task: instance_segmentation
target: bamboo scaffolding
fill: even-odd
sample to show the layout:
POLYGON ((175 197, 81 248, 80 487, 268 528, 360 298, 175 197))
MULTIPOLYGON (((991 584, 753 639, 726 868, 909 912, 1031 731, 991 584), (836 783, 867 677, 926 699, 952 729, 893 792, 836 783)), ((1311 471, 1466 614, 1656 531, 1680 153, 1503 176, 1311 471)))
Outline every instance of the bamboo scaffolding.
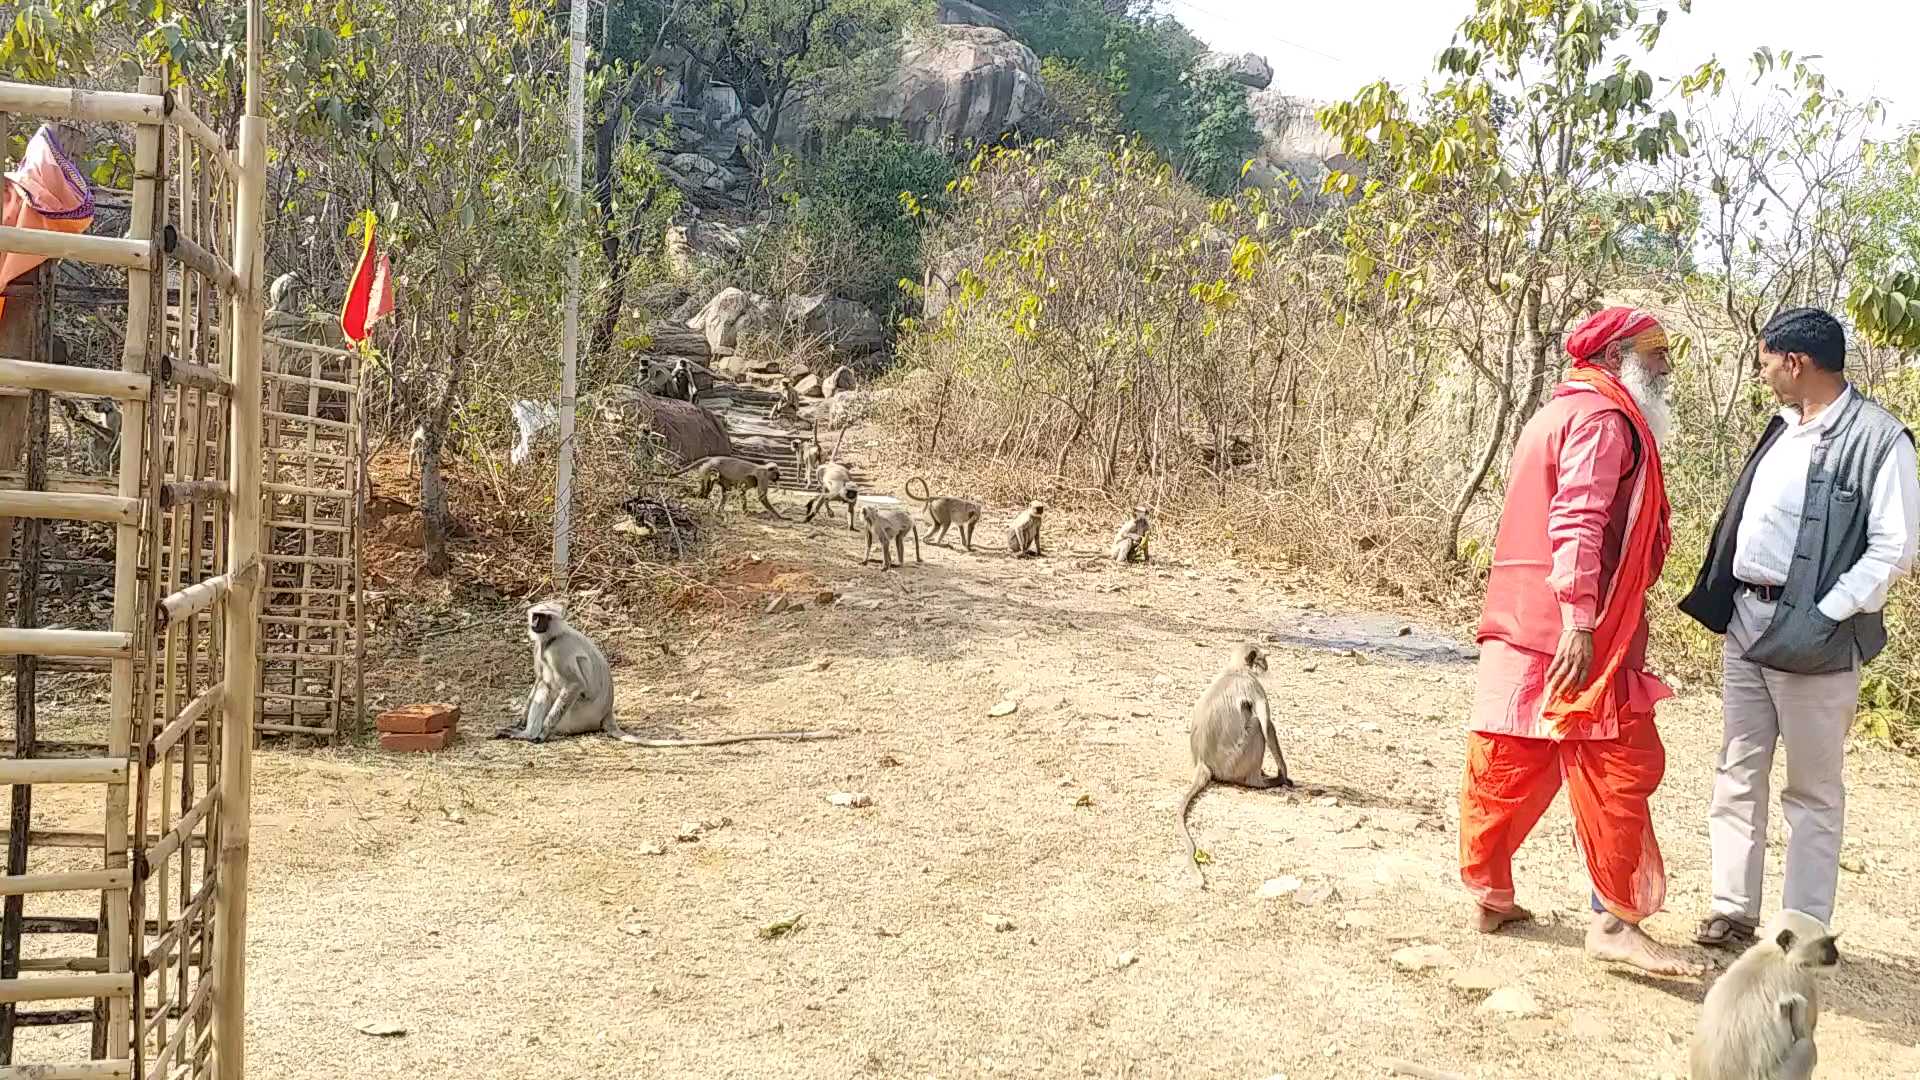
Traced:
POLYGON ((114 631, 87 631, 56 629, 30 629, 0 628, 0 655, 51 657, 124 659, 132 654, 132 633, 114 631))
POLYGON ((195 363, 169 359, 162 360, 162 377, 164 381, 209 392, 230 396, 232 392, 232 381, 219 370, 195 363))
POLYGON ((51 119, 151 125, 159 122, 165 115, 166 107, 163 98, 158 95, 52 87, 0 81, 0 112, 25 114, 51 119))
POLYGON ((128 772, 127 762, 118 758, 48 760, 30 759, 0 760, 0 785, 125 783, 128 772))

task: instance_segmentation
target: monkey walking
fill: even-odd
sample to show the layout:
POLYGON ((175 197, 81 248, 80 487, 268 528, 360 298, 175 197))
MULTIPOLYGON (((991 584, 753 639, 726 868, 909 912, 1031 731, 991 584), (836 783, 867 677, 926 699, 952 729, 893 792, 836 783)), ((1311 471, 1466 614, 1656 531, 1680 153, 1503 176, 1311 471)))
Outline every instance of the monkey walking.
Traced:
POLYGON ((741 501, 744 508, 747 490, 753 490, 765 508, 776 516, 784 519, 784 514, 770 503, 767 495, 780 476, 778 466, 770 464, 759 465, 741 458, 714 455, 696 459, 670 475, 681 476, 690 473, 699 485, 697 497, 706 499, 717 484, 720 490, 718 512, 724 513, 728 491, 741 489, 741 501))
POLYGON ((1818 974, 1838 964, 1837 936, 1812 915, 1790 909, 1779 912, 1759 937, 1710 988, 1703 1003, 1700 1022, 1690 1050, 1690 1080, 1811 1080, 1818 1057, 1814 1037, 1819 1015, 1818 974))
POLYGON ((1148 544, 1149 520, 1149 508, 1137 505, 1133 511, 1133 519, 1120 527, 1116 534, 1112 550, 1113 561, 1124 563, 1129 562, 1137 555, 1146 563, 1150 563, 1150 552, 1148 544))
POLYGON ((1191 717, 1190 749, 1194 764, 1193 780, 1176 809, 1176 820, 1185 843, 1187 862, 1197 883, 1204 887, 1206 881, 1195 860, 1196 848, 1186 819, 1193 800, 1209 782, 1217 781, 1257 789, 1294 786, 1270 716, 1268 698, 1256 674, 1268 670, 1267 654, 1255 644, 1237 645, 1226 664, 1196 704, 1191 717), (1278 775, 1269 779, 1263 771, 1265 753, 1270 749, 1278 767, 1278 775))
POLYGON ((854 531, 855 511, 860 492, 852 482, 850 470, 836 463, 820 467, 818 477, 819 493, 809 500, 803 520, 810 521, 816 512, 833 502, 839 501, 846 503, 848 518, 848 531, 854 531))
POLYGON ((1044 556, 1040 543, 1040 529, 1045 508, 1043 503, 1035 501, 1022 511, 1010 526, 1008 540, 1009 551, 1016 556, 1044 556))
POLYGON ((549 601, 530 606, 527 616, 527 635, 532 644, 535 677, 523 723, 499 728, 495 737, 542 743, 551 738, 600 731, 626 744, 655 748, 703 747, 761 740, 815 740, 835 737, 833 732, 815 731, 763 732, 695 739, 651 739, 629 734, 621 728, 613 716, 613 684, 608 662, 596 643, 566 622, 562 604, 549 601))
POLYGON ((912 476, 906 483, 906 493, 909 498, 922 504, 931 523, 924 536, 928 543, 944 542, 950 527, 958 525, 962 535, 963 545, 970 554, 972 534, 983 513, 981 505, 968 500, 951 497, 932 497, 926 479, 912 476), (913 485, 916 481, 921 484, 920 494, 914 494, 913 485))
POLYGON ((872 548, 877 538, 883 558, 883 572, 897 565, 904 568, 904 544, 906 536, 912 536, 914 540, 916 563, 921 563, 920 539, 909 514, 902 510, 890 507, 876 507, 869 505, 859 508, 866 525, 866 546, 863 552, 862 566, 870 562, 872 548))

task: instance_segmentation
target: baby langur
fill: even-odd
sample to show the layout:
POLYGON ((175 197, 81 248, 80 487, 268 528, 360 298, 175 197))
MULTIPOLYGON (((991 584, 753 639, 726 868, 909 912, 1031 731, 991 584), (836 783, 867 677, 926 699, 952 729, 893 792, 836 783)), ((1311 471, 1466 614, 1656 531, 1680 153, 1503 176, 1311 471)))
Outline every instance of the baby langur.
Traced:
POLYGON ((1837 938, 1819 920, 1801 911, 1782 910, 1752 944, 1708 990, 1690 1054, 1690 1080, 1811 1080, 1818 1055, 1813 1038, 1819 1015, 1818 974, 1838 964, 1837 938))
POLYGON ((1293 786, 1269 711, 1268 698, 1256 674, 1269 670, 1265 652, 1253 643, 1236 646, 1227 663, 1196 704, 1191 717, 1190 749, 1194 765, 1193 780, 1176 809, 1177 823, 1185 843, 1188 864, 1198 884, 1205 886, 1204 876, 1195 860, 1196 849, 1186 819, 1191 803, 1211 780, 1258 789, 1293 786), (1269 779, 1263 772, 1265 754, 1270 748, 1278 768, 1277 776, 1269 779))
POLYGON ((1009 551, 1014 555, 1023 557, 1029 554, 1036 556, 1043 556, 1040 544, 1040 529, 1045 508, 1043 503, 1037 501, 1032 503, 1017 516, 1010 527, 1008 539, 1009 551))
POLYGON ((709 746, 760 740, 813 740, 833 737, 833 733, 817 731, 764 732, 699 739, 650 739, 630 734, 621 729, 613 716, 613 684, 607 659, 595 643, 565 621, 563 605, 551 601, 534 604, 527 613, 527 635, 532 643, 535 677, 523 723, 499 728, 495 737, 542 743, 551 738, 600 731, 630 745, 658 748, 709 746))
POLYGON ((931 497, 929 487, 924 478, 914 476, 906 482, 906 494, 912 499, 922 504, 931 522, 924 537, 928 543, 944 541, 950 528, 956 525, 960 527, 964 548, 971 553, 971 539, 974 529, 982 515, 982 507, 977 503, 953 497, 931 497), (917 480, 921 485, 920 495, 913 492, 913 485, 917 480))
POLYGON ((853 531, 855 514, 859 491, 852 481, 850 472, 844 465, 830 464, 820 468, 818 477, 819 493, 809 500, 803 520, 810 521, 817 511, 837 501, 846 503, 848 518, 848 531, 853 531))
POLYGON ((678 476, 691 472, 699 485, 698 498, 706 499, 717 483, 720 490, 719 512, 724 512, 728 491, 741 489, 741 502, 744 508, 747 489, 754 490, 765 508, 776 516, 784 518, 784 514, 769 502, 768 493, 779 477, 778 467, 771 464, 760 465, 740 458, 725 456, 709 456, 695 460, 672 475, 678 476))
POLYGON ((1150 554, 1147 539, 1149 528, 1149 508, 1137 505, 1133 512, 1133 519, 1120 527, 1116 534, 1111 556, 1116 562, 1127 563, 1137 556, 1150 564, 1150 554))
POLYGON ((883 571, 898 565, 904 568, 904 540, 911 535, 915 543, 916 564, 921 562, 920 539, 910 516, 906 511, 890 507, 877 507, 869 505, 859 508, 865 523, 866 546, 863 554, 862 565, 869 563, 873 545, 877 540, 883 556, 883 571))

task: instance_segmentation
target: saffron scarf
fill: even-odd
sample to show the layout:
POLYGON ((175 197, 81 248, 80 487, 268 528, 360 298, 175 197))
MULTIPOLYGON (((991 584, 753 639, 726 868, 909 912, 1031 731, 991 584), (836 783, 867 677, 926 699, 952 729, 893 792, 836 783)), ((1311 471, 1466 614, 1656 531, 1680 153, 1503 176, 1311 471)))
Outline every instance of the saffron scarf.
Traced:
POLYGON ((1597 366, 1585 362, 1574 364, 1567 381, 1598 391, 1626 415, 1645 454, 1637 501, 1622 547, 1620 563, 1612 578, 1594 633, 1594 660, 1588 683, 1543 704, 1542 717, 1549 731, 1557 738, 1579 725, 1622 713, 1628 704, 1624 681, 1616 679, 1637 635, 1645 613, 1646 594, 1656 581, 1671 543, 1670 511, 1657 444, 1640 408, 1616 376, 1597 366))

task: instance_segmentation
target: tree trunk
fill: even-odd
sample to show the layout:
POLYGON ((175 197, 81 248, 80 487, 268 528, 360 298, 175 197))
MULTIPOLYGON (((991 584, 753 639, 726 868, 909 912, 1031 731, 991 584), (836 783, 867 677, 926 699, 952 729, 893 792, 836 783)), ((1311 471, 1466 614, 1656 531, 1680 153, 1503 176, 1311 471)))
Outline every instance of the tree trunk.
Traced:
POLYGON ((1503 444, 1508 419, 1512 411, 1511 393, 1505 388, 1495 383, 1496 405, 1492 428, 1475 469, 1457 494, 1450 510, 1441 555, 1443 562, 1448 565, 1458 564, 1460 556, 1459 538, 1465 515, 1482 488, 1503 444))
POLYGON ((1542 327, 1540 287, 1529 286, 1523 297, 1523 316, 1527 367, 1512 433, 1515 440, 1528 421, 1545 399, 1551 373, 1550 346, 1542 327))
POLYGON ((446 494, 440 467, 443 449, 452 411, 460 390, 469 342, 473 280, 470 272, 460 283, 455 320, 455 335, 447 373, 441 391, 433 402, 426 425, 421 468, 421 508, 423 520, 425 571, 429 576, 443 576, 451 570, 451 560, 448 545, 452 522, 447 506, 446 494))

